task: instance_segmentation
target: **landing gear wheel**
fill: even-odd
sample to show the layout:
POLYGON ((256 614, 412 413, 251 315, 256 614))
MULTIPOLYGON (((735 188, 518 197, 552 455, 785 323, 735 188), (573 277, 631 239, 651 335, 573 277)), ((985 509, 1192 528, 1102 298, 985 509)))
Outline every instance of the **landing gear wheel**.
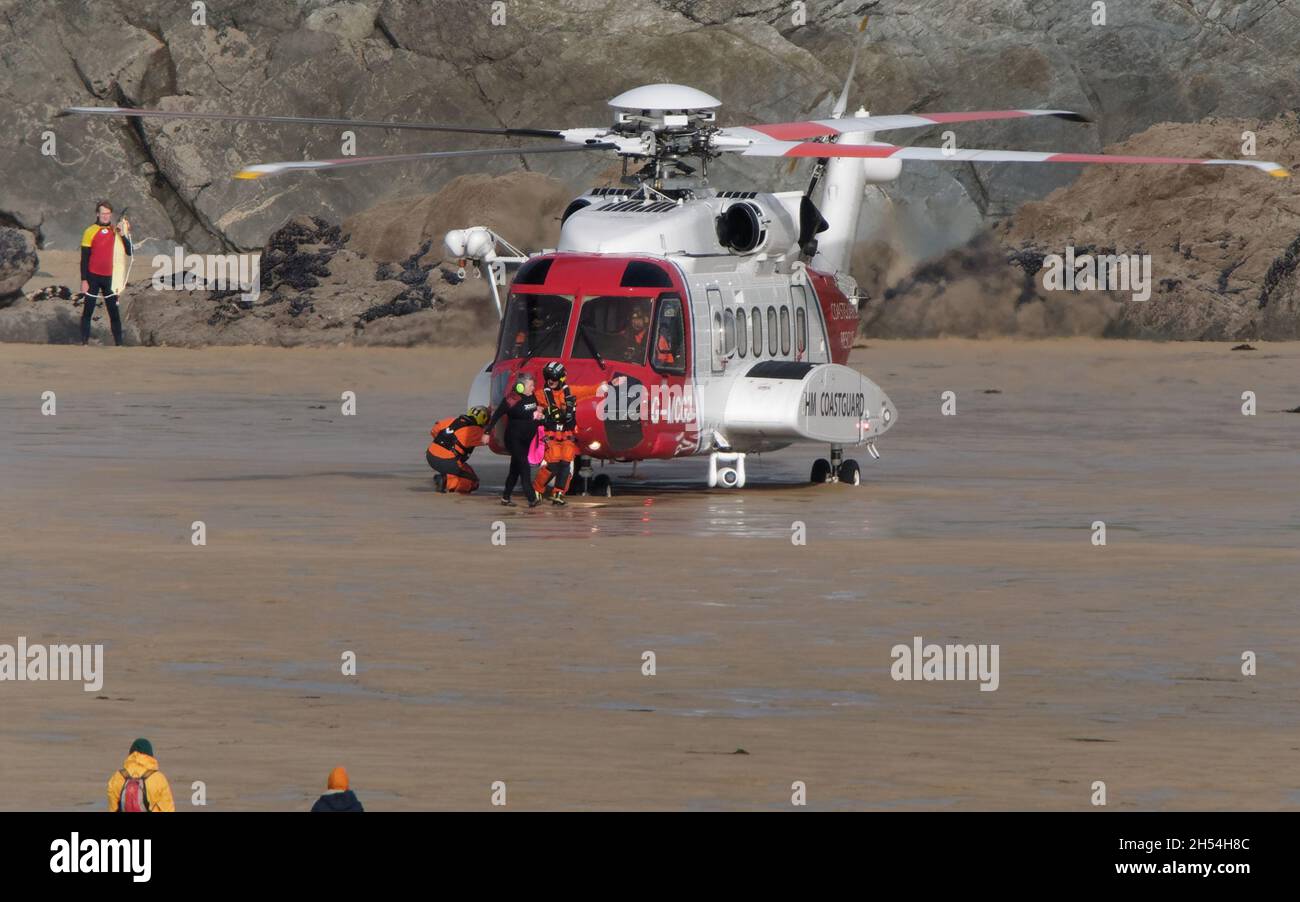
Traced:
POLYGON ((842 462, 839 467, 838 478, 839 482, 851 485, 859 485, 861 481, 859 465, 856 460, 849 459, 842 462))
POLYGON ((589 494, 598 497, 612 497, 613 495, 611 478, 606 474, 602 473, 591 479, 589 487, 589 494))
POLYGON ((817 459, 812 466, 810 481, 814 484, 824 484, 829 481, 832 473, 831 463, 825 459, 817 459))

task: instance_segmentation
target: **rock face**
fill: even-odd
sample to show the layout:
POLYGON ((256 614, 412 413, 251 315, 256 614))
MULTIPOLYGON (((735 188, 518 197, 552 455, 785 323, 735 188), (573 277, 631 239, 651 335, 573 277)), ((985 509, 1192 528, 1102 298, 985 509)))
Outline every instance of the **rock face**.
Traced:
MULTIPOLYGON (((180 344, 452 341, 495 331, 484 284, 472 278, 456 285, 443 276, 441 236, 448 228, 484 223, 526 249, 554 244, 559 211, 576 190, 608 179, 611 158, 581 154, 492 157, 390 165, 244 181, 229 176, 251 162, 340 156, 347 137, 340 128, 55 117, 65 105, 125 105, 180 110, 558 128, 609 123, 608 98, 638 84, 677 80, 722 98, 722 125, 824 116, 842 85, 862 13, 872 18, 852 97, 876 113, 1038 107, 1080 110, 1096 120, 1092 126, 1042 120, 953 126, 958 145, 1087 151, 1112 149, 1226 157, 1240 155, 1242 130, 1258 130, 1258 156, 1296 165, 1294 116, 1283 116, 1300 94, 1300 14, 1278 0, 1137 0, 1108 4, 1106 22, 1077 0, 884 0, 796 5, 776 0, 511 0, 500 7, 454 0, 228 0, 196 9, 170 0, 34 1, 8 6, 0 22, 0 122, 21 140, 0 143, 0 224, 31 232, 37 247, 72 251, 101 196, 130 211, 140 255, 263 250, 263 296, 250 305, 229 295, 134 288, 126 300, 128 340, 180 344)), ((920 163, 873 194, 854 271, 876 297, 866 319, 873 334, 1092 333, 1178 337, 1296 337, 1296 188, 1247 171, 1090 169, 1075 183, 1079 167, 920 163), (1088 298, 1042 292, 1037 262, 1071 240, 1076 247, 1151 252, 1158 288, 1145 306, 1105 292, 1088 298)), ((53 297, 13 300, 34 265, 14 243, 1 277, 1 336, 62 341, 77 303, 53 297)), ((514 139, 356 128, 358 155, 491 146, 514 139)), ((802 189, 809 165, 727 159, 713 165, 712 182, 722 188, 802 189)), ((881 137, 932 146, 942 139, 938 128, 881 137)))
POLYGON ((379 261, 395 262, 410 256, 429 241, 432 249, 424 255, 428 261, 439 262, 444 252, 441 240, 450 229, 484 225, 526 252, 557 245, 560 229, 560 218, 572 194, 564 183, 537 173, 517 172, 495 177, 480 174, 458 177, 436 194, 390 200, 346 219, 343 226, 353 237, 352 248, 379 261))
MULTIPOLYGON (((1110 167, 1087 167, 1077 181, 1021 208, 988 232, 900 277, 897 246, 875 243, 859 250, 856 271, 875 298, 866 317, 867 333, 883 336, 1095 334, 1127 337, 1224 340, 1300 338, 1300 179, 1273 179, 1237 167, 1110 167), (1149 254, 1152 290, 1148 301, 1134 300, 1132 291, 1045 291, 1044 257, 1064 254, 1070 246, 1076 254, 1149 254)), ((1257 157, 1300 168, 1300 118, 1290 113, 1272 120, 1214 119, 1195 124, 1160 124, 1105 150, 1117 154, 1163 154, 1198 157, 1242 139, 1243 132, 1255 132, 1257 157)))
MULTIPOLYGON (((500 8, 457 0, 230 0, 206 5, 202 20, 190 4, 163 0, 74 4, 66 0, 11 3, 0 21, 0 82, 5 86, 2 125, 21 140, 0 143, 0 218, 35 231, 43 247, 71 248, 100 195, 130 208, 137 233, 151 252, 167 252, 175 241, 196 252, 257 248, 291 215, 319 216, 337 223, 382 201, 432 194, 460 174, 528 169, 581 188, 609 164, 605 158, 567 155, 456 160, 363 168, 332 176, 306 174, 248 182, 229 178, 243 165, 261 161, 340 155, 344 135, 336 128, 54 118, 67 105, 129 105, 184 110, 559 127, 606 124, 608 97, 638 84, 670 80, 692 84, 721 98, 723 124, 789 120, 826 112, 847 70, 858 18, 870 12, 870 39, 857 72, 854 99, 876 113, 1024 107, 1074 108, 1095 118, 1096 127, 1041 122, 959 126, 959 144, 1092 151, 1161 121, 1192 122, 1208 116, 1275 117, 1300 95, 1300 18, 1289 4, 1260 0, 1226 3, 1144 0, 1108 4, 1108 21, 1094 25, 1092 4, 1063 0, 809 2, 804 21, 795 5, 777 0, 511 0, 500 8)), ((888 190, 902 211, 953 225, 927 234, 925 252, 942 250, 968 238, 986 216, 1006 214, 1024 199, 1039 198, 1073 177, 1065 168, 919 164, 888 190)), ((493 145, 499 139, 358 128, 358 154, 493 145)), ((776 163, 725 161, 714 169, 720 187, 801 187, 807 176, 776 163)), ((937 143, 939 129, 927 134, 899 133, 899 140, 937 143)), ((1224 156, 1237 146, 1206 143, 1207 149, 1224 156)))
POLYGON ((35 250, 35 236, 26 230, 8 227, 0 227, 0 306, 4 306, 22 297, 21 289, 37 270, 38 259, 35 250))
MULTIPOLYGON (((1300 208, 1296 180, 1279 180, 1237 167, 1090 168, 1072 184, 1020 209, 964 244, 922 261, 911 250, 919 243, 879 204, 865 217, 876 232, 857 248, 851 270, 872 298, 864 312, 865 334, 882 337, 1099 335, 1193 339, 1287 339, 1300 337, 1300 208), (1149 254, 1151 297, 1140 302, 1124 291, 1048 291, 1043 261, 1069 248, 1076 254, 1149 254)), ((125 299, 127 342, 153 344, 453 344, 490 339, 498 329, 487 286, 472 269, 468 279, 457 279, 455 261, 445 260, 441 237, 451 227, 484 224, 531 250, 555 245, 568 192, 564 183, 537 173, 458 177, 437 194, 392 200, 336 224, 319 217, 295 216, 275 230, 261 252, 259 297, 247 300, 237 291, 181 291, 154 287, 138 277, 125 299)), ((1106 150, 1112 153, 1201 155, 1248 130, 1256 131, 1257 154, 1300 169, 1300 119, 1288 114, 1260 125, 1251 120, 1219 120, 1191 125, 1162 124, 1106 150)), ((0 313, 0 340, 75 341, 79 302, 68 287, 36 293, 0 313)), ((144 258, 137 260, 136 276, 150 267, 144 258)))
POLYGON ((439 268, 432 241, 425 238, 408 257, 395 263, 379 261, 355 249, 349 232, 319 217, 294 217, 273 233, 260 258, 260 291, 161 290, 139 284, 128 309, 127 325, 139 344, 195 346, 209 344, 270 344, 286 346, 334 344, 461 344, 495 335, 496 317, 481 279, 461 281, 452 271, 439 268))

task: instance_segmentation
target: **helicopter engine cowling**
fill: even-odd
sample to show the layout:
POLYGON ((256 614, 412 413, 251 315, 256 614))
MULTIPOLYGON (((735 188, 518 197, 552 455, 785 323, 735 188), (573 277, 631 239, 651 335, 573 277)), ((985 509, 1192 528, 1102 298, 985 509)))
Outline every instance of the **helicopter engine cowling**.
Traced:
POLYGON ((701 192, 697 197, 680 200, 643 199, 627 197, 631 192, 614 194, 608 189, 595 189, 600 192, 581 197, 570 206, 562 223, 558 250, 591 253, 615 253, 650 252, 696 256, 778 257, 798 252, 801 192, 763 193, 748 191, 701 192))

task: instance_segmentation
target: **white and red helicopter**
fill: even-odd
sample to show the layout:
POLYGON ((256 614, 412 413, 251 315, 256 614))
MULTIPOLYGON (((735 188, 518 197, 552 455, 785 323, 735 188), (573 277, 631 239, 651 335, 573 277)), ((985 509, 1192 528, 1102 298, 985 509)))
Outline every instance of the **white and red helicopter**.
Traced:
POLYGON ((459 157, 574 152, 611 152, 622 159, 624 187, 592 189, 568 204, 556 248, 528 255, 483 226, 449 232, 444 241, 452 257, 481 267, 501 317, 496 356, 472 383, 467 402, 493 407, 523 371, 536 374, 551 360, 565 364, 570 386, 591 388, 578 407, 578 438, 584 457, 577 464, 574 492, 612 495, 608 473, 593 474, 592 461, 622 462, 708 456, 708 486, 744 487, 746 454, 777 450, 800 440, 826 443, 830 456, 814 461, 811 481, 860 483, 860 468, 842 450, 861 446, 875 459, 875 442, 897 423, 898 411, 880 386, 846 364, 859 324, 860 291, 847 269, 866 185, 896 179, 904 161, 1126 164, 1246 165, 1280 178, 1290 174, 1275 162, 899 146, 875 141, 876 132, 1035 116, 1086 122, 1086 117, 1064 110, 1012 110, 845 117, 854 66, 828 119, 732 127, 716 126, 717 99, 691 87, 662 83, 634 88, 608 101, 616 114, 610 126, 556 130, 92 107, 71 107, 63 113, 422 130, 550 139, 558 144, 278 162, 249 166, 238 177, 459 157), (714 190, 707 181, 708 163, 724 155, 815 159, 811 182, 805 192, 714 190))

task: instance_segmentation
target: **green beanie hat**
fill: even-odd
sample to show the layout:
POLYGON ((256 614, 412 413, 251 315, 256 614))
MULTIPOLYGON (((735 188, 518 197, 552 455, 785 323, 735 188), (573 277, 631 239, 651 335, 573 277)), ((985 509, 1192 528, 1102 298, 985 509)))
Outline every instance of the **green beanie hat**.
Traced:
POLYGON ((144 738, 137 738, 132 744, 129 751, 133 753, 138 752, 151 757, 155 756, 151 742, 144 738))

